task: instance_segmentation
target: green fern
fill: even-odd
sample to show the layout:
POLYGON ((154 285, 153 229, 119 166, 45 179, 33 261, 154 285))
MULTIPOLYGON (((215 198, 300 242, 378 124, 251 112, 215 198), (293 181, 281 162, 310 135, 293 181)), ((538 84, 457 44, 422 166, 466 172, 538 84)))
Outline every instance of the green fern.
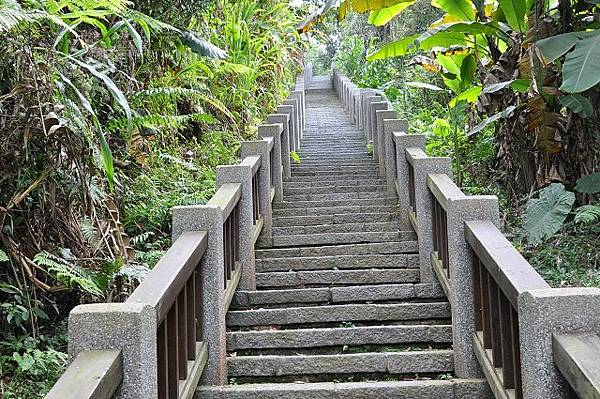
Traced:
POLYGON ((8 262, 9 260, 9 258, 7 254, 2 250, 0 250, 0 262, 8 262))
POLYGON ((94 247, 98 247, 99 241, 98 233, 97 229, 89 218, 87 217, 81 220, 80 225, 81 232, 83 236, 90 246, 94 247))
POLYGON ((576 209, 575 222, 579 224, 589 225, 595 223, 600 222, 600 205, 586 205, 580 207, 576 209))
POLYGON ((145 232, 140 234, 136 236, 131 239, 131 242, 134 247, 139 247, 144 245, 149 242, 150 238, 154 236, 155 233, 151 231, 147 231, 145 232))
POLYGON ((35 255, 33 261, 39 266, 46 267, 48 272, 53 276, 56 281, 69 288, 78 288, 91 295, 97 297, 102 297, 103 293, 96 284, 88 272, 82 268, 75 265, 64 259, 45 251, 43 251, 35 255))
MULTIPOLYGON (((200 113, 193 113, 195 114, 183 115, 160 115, 134 116, 131 121, 133 127, 139 129, 147 129, 155 131, 159 131, 163 129, 183 130, 188 127, 189 122, 194 121, 208 123, 214 123, 215 119, 210 114, 200 113)), ((123 118, 118 118, 109 123, 108 130, 113 131, 124 130, 127 126, 127 119, 123 118)))
POLYGON ((38 10, 30 11, 23 10, 19 3, 14 0, 0 0, 0 32, 7 32, 12 30, 20 24, 24 22, 32 22, 45 16, 45 13, 38 10))

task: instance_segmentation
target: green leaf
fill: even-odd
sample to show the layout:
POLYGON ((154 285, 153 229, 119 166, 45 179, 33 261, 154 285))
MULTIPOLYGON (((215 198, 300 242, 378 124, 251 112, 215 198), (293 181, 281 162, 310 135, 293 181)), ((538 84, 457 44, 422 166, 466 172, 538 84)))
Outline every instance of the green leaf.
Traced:
POLYGON ((8 262, 9 260, 9 258, 7 254, 2 250, 0 250, 0 262, 8 262))
POLYGON ((129 21, 125 19, 124 22, 127 29, 132 39, 135 46, 139 53, 141 58, 143 59, 143 43, 141 35, 137 32, 137 30, 133 27, 129 21))
POLYGON ((223 50, 209 42, 199 37, 192 32, 187 31, 180 36, 183 44, 189 48, 195 53, 201 56, 205 56, 211 58, 220 59, 224 59, 228 57, 227 52, 223 50))
POLYGON ((575 201, 575 194, 566 190, 562 184, 558 183, 553 183, 540 191, 539 198, 530 200, 527 205, 524 226, 528 236, 528 240, 532 245, 537 245, 554 235, 561 227, 570 212, 575 201))
POLYGON ((594 109, 592 104, 589 99, 579 94, 572 95, 568 95, 559 97, 560 102, 563 106, 568 108, 582 117, 587 118, 593 115, 594 109))
POLYGON ((560 89, 565 92, 570 93, 579 93, 589 89, 600 82, 600 32, 596 32, 596 34, 581 40, 575 45, 575 49, 567 55, 562 69, 563 75, 563 83, 560 89))
POLYGON ((290 151, 290 155, 293 160, 296 164, 301 164, 301 159, 299 155, 298 155, 296 151, 290 151))
POLYGON ((583 193, 591 194, 600 193, 600 173, 595 173, 583 177, 577 180, 577 183, 575 187, 576 191, 583 193))
POLYGON ((378 10, 373 10, 369 16, 368 22, 373 25, 377 26, 381 26, 386 24, 394 18, 401 13, 407 8, 413 5, 417 0, 412 0, 397 4, 396 5, 378 10))
POLYGON ((416 49, 413 45, 416 38, 420 36, 419 34, 416 34, 405 38, 388 44, 384 46, 380 49, 368 55, 367 58, 368 61, 390 58, 406 55, 411 50, 416 49))
POLYGON ((595 32, 574 32, 566 33, 550 37, 536 42, 537 47, 540 49, 546 63, 551 63, 558 59, 569 51, 575 46, 577 42, 588 37, 593 36, 597 33, 595 32))
POLYGON ((470 1, 466 0, 432 0, 431 4, 437 7, 442 9, 451 15, 468 21, 475 21, 475 10, 470 1))
POLYGON ((468 54, 462 61, 460 68, 460 76, 461 90, 466 90, 471 84, 473 80, 475 73, 477 69, 477 66, 475 58, 472 54, 468 54))
POLYGON ((65 82, 77 95, 82 105, 88 112, 91 116, 96 128, 96 135, 100 145, 100 151, 103 163, 103 166, 109 183, 109 187, 112 191, 114 184, 114 169, 112 152, 105 136, 98 118, 91 104, 72 82, 72 81, 59 72, 60 79, 65 82))
POLYGON ((433 91, 450 92, 447 90, 434 85, 420 82, 406 82, 405 85, 411 87, 420 88, 429 90, 433 91))
POLYGON ((500 91, 509 86, 518 92, 523 93, 528 91, 532 80, 526 79, 519 79, 517 80, 512 80, 504 82, 501 82, 494 84, 487 85, 483 90, 483 94, 491 94, 500 91))
POLYGON ((501 119, 505 119, 511 116, 512 113, 516 110, 516 106, 510 106, 503 111, 488 118, 467 133, 466 135, 469 136, 473 135, 481 131, 489 125, 501 119))
POLYGON ((587 225, 595 223, 600 221, 600 205, 585 205, 576 209, 575 219, 575 223, 587 225))
POLYGON ((521 0, 499 0, 499 5, 503 12, 509 25, 516 31, 521 32, 525 32, 527 29, 527 23, 525 17, 529 10, 528 5, 525 1, 521 0))
POLYGON ((132 116, 132 112, 129 105, 128 101, 123 93, 117 86, 113 80, 106 74, 98 70, 93 66, 81 61, 76 58, 71 56, 66 56, 68 58, 82 67, 95 77, 101 80, 112 96, 123 109, 126 115, 129 122, 131 122, 132 116))
POLYGON ((453 108, 462 101, 464 101, 468 103, 472 103, 476 102, 483 89, 481 86, 475 86, 460 94, 456 97, 450 101, 449 106, 453 108))

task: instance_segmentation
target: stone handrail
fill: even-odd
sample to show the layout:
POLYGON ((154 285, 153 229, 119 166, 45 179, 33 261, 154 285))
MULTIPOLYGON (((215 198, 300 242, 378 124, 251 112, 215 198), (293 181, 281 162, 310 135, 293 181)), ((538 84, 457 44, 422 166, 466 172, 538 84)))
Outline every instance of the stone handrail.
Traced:
POLYGON ((69 315, 69 351, 70 365, 48 395, 46 399, 102 399, 119 398, 169 399, 192 398, 198 382, 210 385, 223 385, 226 381, 226 336, 225 315, 236 289, 256 290, 256 280, 254 252, 255 245, 268 246, 272 245, 272 201, 282 201, 284 179, 290 176, 291 150, 299 150, 305 124, 305 96, 303 79, 310 80, 311 72, 309 68, 298 81, 289 98, 258 129, 260 140, 241 143, 241 161, 238 165, 217 166, 216 193, 205 205, 173 207, 172 246, 125 303, 102 303, 76 306, 69 315))
POLYGON ((333 75, 334 88, 358 127, 365 131, 365 145, 372 144, 374 161, 383 166, 382 175, 386 176, 389 197, 398 199, 401 229, 415 229, 419 240, 419 263, 422 282, 429 282, 445 291, 451 304, 455 374, 460 378, 478 378, 485 376, 496 398, 552 399, 569 397, 572 388, 583 398, 598 398, 599 374, 596 360, 600 354, 597 335, 600 331, 600 288, 551 288, 513 246, 500 231, 498 200, 493 196, 467 196, 453 183, 450 159, 425 156, 426 136, 407 134, 407 122, 399 120, 384 97, 370 89, 359 88, 335 69, 333 75), (585 340, 576 334, 587 333, 585 340), (387 148, 385 143, 393 143, 392 149, 387 148))

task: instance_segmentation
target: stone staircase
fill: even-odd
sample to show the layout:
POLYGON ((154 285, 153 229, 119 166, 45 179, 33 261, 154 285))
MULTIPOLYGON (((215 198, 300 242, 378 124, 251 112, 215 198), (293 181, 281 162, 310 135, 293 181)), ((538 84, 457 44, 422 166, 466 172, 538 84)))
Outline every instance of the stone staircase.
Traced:
POLYGON ((459 380, 453 378, 453 360, 450 306, 439 287, 420 283, 418 247, 414 231, 399 231, 397 200, 388 197, 376 164, 367 152, 364 136, 351 122, 331 88, 317 78, 314 90, 307 90, 307 124, 300 152, 301 164, 293 166, 292 178, 284 183, 284 202, 274 204, 273 223, 273 248, 256 250, 257 291, 238 291, 227 315, 227 340, 229 385, 222 387, 198 387, 196 398, 366 398, 449 398, 466 399, 487 397, 487 384, 479 380, 459 380))

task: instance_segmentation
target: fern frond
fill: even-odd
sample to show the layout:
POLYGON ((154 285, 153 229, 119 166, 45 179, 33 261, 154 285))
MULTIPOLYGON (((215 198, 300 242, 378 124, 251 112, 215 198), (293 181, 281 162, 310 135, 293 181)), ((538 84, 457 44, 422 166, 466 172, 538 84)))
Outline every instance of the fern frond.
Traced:
POLYGON ((83 236, 90 246, 95 247, 99 244, 98 232, 96 228, 90 219, 86 217, 80 221, 80 228, 83 236))
POLYGON ((8 262, 9 260, 9 258, 7 254, 2 250, 0 250, 0 262, 8 262))
POLYGON ((71 288, 79 288, 90 295, 98 297, 102 297, 103 293, 96 284, 86 270, 71 263, 64 259, 45 251, 43 251, 35 255, 33 262, 40 266, 46 267, 48 272, 53 276, 56 281, 65 286, 71 288))
MULTIPOLYGON (((158 115, 158 114, 143 116, 134 116, 131 121, 134 128, 143 129, 141 128, 158 131, 162 129, 166 129, 181 130, 188 127, 189 122, 194 121, 208 123, 214 123, 216 120, 210 114, 200 113, 193 113, 195 114, 183 115, 158 115)), ((107 130, 114 131, 121 130, 127 128, 127 120, 124 118, 117 118, 110 123, 107 130)))
POLYGON ((19 3, 14 0, 0 0, 0 33, 4 32, 8 32, 17 27, 21 22, 32 22, 45 16, 45 13, 38 10, 34 11, 29 11, 23 10, 19 3))
POLYGON ((575 222, 579 224, 589 225, 595 223, 600 222, 600 205, 585 205, 576 209, 575 222))
POLYGON ((151 231, 147 231, 136 236, 131 239, 131 243, 135 246, 140 246, 146 244, 150 238, 155 234, 151 231))

